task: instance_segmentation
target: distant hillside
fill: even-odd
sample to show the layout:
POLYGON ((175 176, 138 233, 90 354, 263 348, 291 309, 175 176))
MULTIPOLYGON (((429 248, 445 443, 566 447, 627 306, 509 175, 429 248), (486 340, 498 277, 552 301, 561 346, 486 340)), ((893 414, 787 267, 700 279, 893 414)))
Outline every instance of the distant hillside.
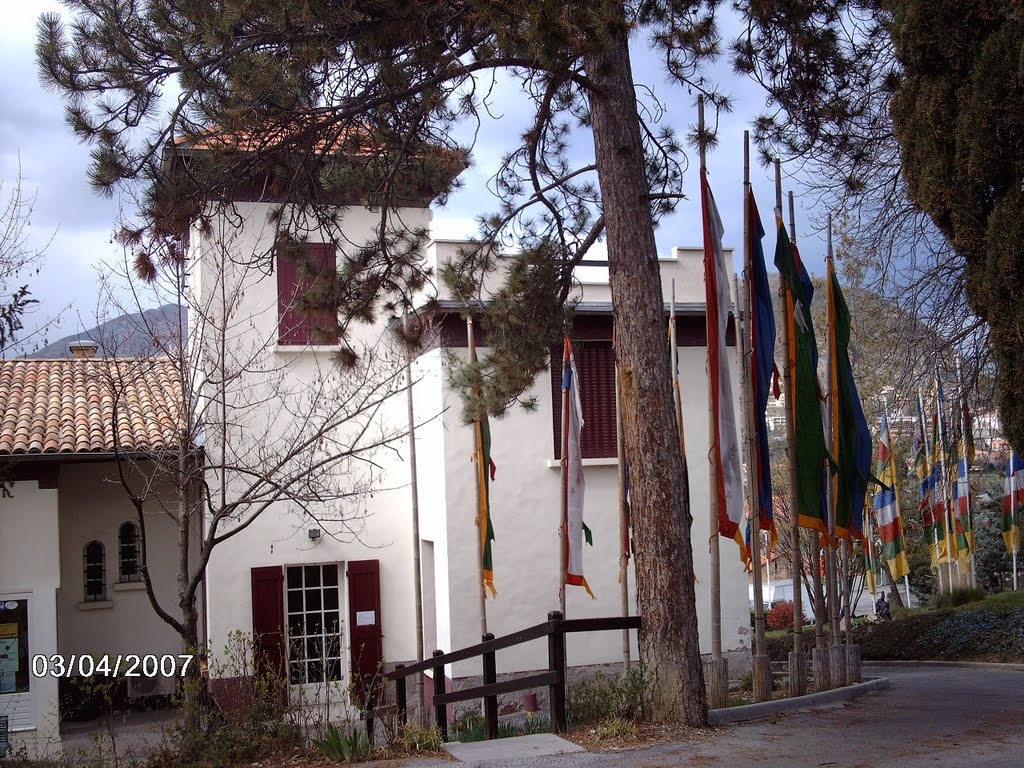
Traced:
POLYGON ((97 356, 144 357, 162 354, 161 347, 157 339, 175 338, 178 332, 178 307, 170 304, 143 312, 120 316, 89 330, 69 335, 24 356, 32 358, 70 358, 69 343, 80 340, 97 342, 99 348, 97 356))

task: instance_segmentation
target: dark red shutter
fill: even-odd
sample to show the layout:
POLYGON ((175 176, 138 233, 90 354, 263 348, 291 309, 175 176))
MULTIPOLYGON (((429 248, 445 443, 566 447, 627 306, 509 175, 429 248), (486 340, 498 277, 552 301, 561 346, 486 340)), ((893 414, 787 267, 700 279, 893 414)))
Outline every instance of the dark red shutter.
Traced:
POLYGON ((257 663, 262 670, 270 671, 285 679, 284 601, 283 588, 284 577, 282 568, 278 566, 251 568, 252 625, 257 657, 257 663))
POLYGON ((380 594, 380 569, 379 560, 349 561, 347 568, 349 608, 349 621, 351 641, 351 667, 356 690, 361 701, 363 696, 363 682, 377 674, 383 658, 380 594))
POLYGON ((300 274, 304 268, 299 259, 279 255, 277 259, 277 280, 279 312, 279 343, 283 345, 336 344, 338 339, 337 315, 332 312, 302 312, 294 306, 295 299, 303 291, 317 285, 318 281, 333 281, 336 271, 336 247, 329 243, 307 243, 305 247, 305 255, 316 273, 312 276, 300 274))
MULTIPOLYGON (((612 458, 617 457, 615 405, 614 360, 610 341, 574 342, 573 349, 579 381, 584 424, 581 437, 581 450, 583 458, 612 458)), ((561 459, 561 417, 562 403, 561 380, 561 351, 553 352, 552 382, 554 438, 554 454, 556 459, 561 459)))

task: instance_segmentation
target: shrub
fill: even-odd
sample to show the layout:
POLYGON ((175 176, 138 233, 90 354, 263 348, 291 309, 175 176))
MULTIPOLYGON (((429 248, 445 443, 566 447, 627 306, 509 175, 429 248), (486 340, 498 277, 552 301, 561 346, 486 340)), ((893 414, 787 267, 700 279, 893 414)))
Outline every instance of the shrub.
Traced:
POLYGON ((650 684, 650 678, 641 667, 633 667, 620 678, 609 678, 599 674, 595 677, 583 680, 573 686, 570 692, 568 707, 568 721, 575 726, 614 718, 635 721, 643 719, 645 695, 650 684))
POLYGON ((982 601, 985 599, 986 595, 982 589, 970 588, 958 588, 949 593, 944 593, 936 596, 933 601, 934 607, 938 609, 952 608, 982 601))
POLYGON ((792 601, 781 601, 772 604, 771 609, 766 618, 766 623, 769 628, 775 630, 792 629, 794 620, 794 606, 792 601))
POLYGON ((357 762, 368 758, 371 751, 367 735, 362 729, 356 728, 344 733, 336 726, 332 724, 326 727, 323 739, 314 740, 314 745, 324 757, 335 762, 357 762))
POLYGON ((399 743, 404 753, 439 752, 442 748, 442 737, 439 729, 435 727, 422 727, 412 723, 408 723, 400 727, 399 743))
POLYGON ((635 739, 639 736, 639 731, 635 722, 619 717, 615 717, 597 726, 594 736, 600 741, 611 740, 630 740, 635 739))

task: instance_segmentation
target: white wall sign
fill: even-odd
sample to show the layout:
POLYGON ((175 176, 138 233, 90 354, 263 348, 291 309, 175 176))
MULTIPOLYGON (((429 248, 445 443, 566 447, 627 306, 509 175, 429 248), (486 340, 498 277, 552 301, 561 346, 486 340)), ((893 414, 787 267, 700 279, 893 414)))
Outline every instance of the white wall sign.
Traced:
POLYGON ((356 626, 367 626, 374 625, 376 622, 375 611, 356 611, 356 626))

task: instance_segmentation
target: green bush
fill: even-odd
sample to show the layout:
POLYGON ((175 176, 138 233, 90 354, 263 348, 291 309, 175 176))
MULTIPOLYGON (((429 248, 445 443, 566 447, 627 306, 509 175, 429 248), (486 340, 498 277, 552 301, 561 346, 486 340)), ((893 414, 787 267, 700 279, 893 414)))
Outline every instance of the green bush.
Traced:
POLYGON ((334 762, 356 762, 367 759, 370 755, 371 750, 367 734, 361 728, 355 728, 344 734, 337 726, 332 724, 327 726, 323 739, 314 740, 314 745, 325 758, 334 762))
POLYGON ((412 723, 408 723, 400 727, 399 742, 403 753, 438 752, 442 749, 443 744, 440 730, 435 727, 422 727, 412 723))
POLYGON ((987 595, 983 590, 976 588, 958 588, 949 593, 945 593, 936 596, 933 600, 933 606, 937 609, 955 608, 960 606, 983 601, 987 595))
POLYGON ((592 678, 583 680, 571 687, 567 714, 570 725, 575 726, 617 718, 632 721, 643 720, 644 702, 650 683, 649 677, 641 667, 632 667, 626 674, 619 678, 609 678, 600 674, 592 678))

